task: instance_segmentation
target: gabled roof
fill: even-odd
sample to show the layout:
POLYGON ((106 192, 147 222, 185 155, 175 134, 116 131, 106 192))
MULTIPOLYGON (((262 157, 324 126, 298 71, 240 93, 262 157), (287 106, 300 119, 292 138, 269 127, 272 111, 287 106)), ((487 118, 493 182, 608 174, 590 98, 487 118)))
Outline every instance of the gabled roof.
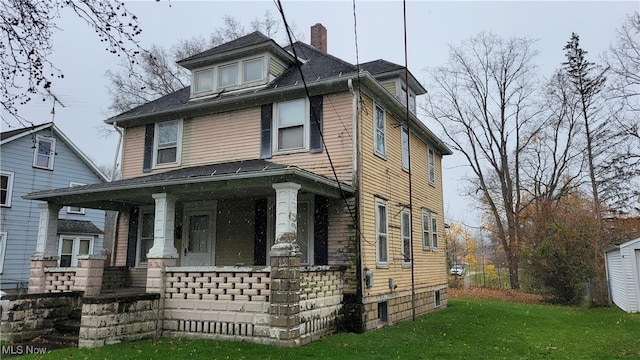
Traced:
POLYGON ((21 138, 25 136, 29 136, 43 130, 49 129, 73 151, 98 177, 104 181, 108 181, 107 177, 102 172, 65 134, 52 122, 50 122, 37 125, 8 131, 0 133, 0 145, 3 145, 21 138))
MULTIPOLYGON (((399 77, 404 80, 405 76, 405 67, 382 59, 376 60, 360 64, 361 69, 368 72, 376 78, 382 81, 393 78, 399 77)), ((419 95, 425 94, 427 91, 413 75, 409 70, 408 74, 409 80, 409 86, 419 95)))

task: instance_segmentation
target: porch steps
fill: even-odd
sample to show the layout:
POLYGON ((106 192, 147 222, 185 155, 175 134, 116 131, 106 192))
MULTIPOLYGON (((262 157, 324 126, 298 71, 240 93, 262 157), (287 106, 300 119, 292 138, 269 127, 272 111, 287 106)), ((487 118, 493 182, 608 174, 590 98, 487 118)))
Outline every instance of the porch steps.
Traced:
POLYGON ((53 332, 42 337, 48 342, 59 345, 63 347, 68 346, 77 346, 79 338, 81 320, 81 314, 80 309, 71 313, 68 319, 62 320, 55 323, 53 332))

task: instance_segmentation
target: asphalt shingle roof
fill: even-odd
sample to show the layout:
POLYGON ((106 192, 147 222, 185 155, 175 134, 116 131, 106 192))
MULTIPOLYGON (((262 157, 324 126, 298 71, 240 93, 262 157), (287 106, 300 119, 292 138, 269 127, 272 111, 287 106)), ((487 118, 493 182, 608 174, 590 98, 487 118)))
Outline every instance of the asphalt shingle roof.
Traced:
POLYGON ((220 45, 205 51, 181 60, 177 62, 180 63, 187 62, 220 54, 242 48, 262 43, 271 41, 271 39, 260 32, 255 30, 255 32, 220 45))
POLYGON ((59 219, 58 222, 57 232, 61 234, 103 234, 103 231, 90 221, 79 220, 59 219))

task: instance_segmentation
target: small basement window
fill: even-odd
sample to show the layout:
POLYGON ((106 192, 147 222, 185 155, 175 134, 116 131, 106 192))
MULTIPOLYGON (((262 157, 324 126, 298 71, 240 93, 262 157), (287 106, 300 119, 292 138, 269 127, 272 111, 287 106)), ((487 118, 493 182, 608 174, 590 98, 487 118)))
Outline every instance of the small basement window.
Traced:
POLYGON ((388 322, 388 301, 378 302, 378 312, 377 316, 378 320, 384 322, 388 322))
POLYGON ((434 293, 435 301, 435 307, 437 307, 441 306, 441 299, 440 290, 436 290, 434 293))

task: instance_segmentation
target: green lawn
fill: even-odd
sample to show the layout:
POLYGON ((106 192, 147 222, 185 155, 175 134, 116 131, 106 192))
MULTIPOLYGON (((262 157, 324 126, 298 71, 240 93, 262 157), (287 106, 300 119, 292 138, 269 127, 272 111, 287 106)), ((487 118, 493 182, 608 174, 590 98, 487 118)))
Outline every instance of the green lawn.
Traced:
POLYGON ((217 359, 441 359, 640 359, 640 314, 627 314, 614 307, 590 309, 573 307, 539 305, 473 300, 451 300, 447 309, 402 324, 363 334, 338 334, 299 348, 286 349, 247 343, 176 339, 161 339, 125 343, 94 349, 68 349, 54 350, 43 356, 23 356, 18 359, 217 359))

